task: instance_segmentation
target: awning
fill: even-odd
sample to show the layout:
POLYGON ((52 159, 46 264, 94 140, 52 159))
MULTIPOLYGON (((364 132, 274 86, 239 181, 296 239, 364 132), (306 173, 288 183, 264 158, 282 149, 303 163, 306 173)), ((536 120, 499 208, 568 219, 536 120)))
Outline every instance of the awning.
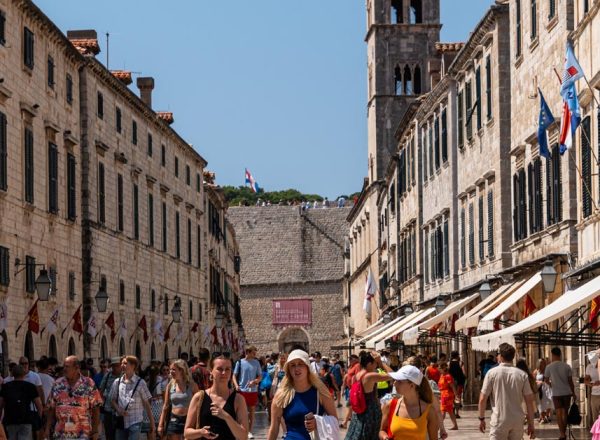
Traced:
POLYGON ((522 285, 525 281, 525 280, 500 286, 496 291, 491 293, 488 297, 466 313, 456 321, 455 326, 456 331, 477 327, 480 321, 481 316, 486 314, 501 302, 516 289, 522 285))
POLYGON ((388 323, 372 331, 368 334, 354 343, 356 344, 354 345, 358 346, 362 344, 369 339, 382 332, 389 328, 403 319, 404 319, 404 315, 396 318, 388 323))
POLYGON ((518 288, 509 296, 490 312, 482 318, 478 326, 479 331, 494 330, 494 320, 500 316, 520 299, 531 291, 536 286, 541 282, 541 271, 534 275, 518 288))
POLYGON ((466 306, 479 297, 479 293, 476 293, 453 303, 452 303, 439 314, 429 319, 424 322, 406 330, 402 337, 405 344, 410 345, 417 345, 418 343, 419 332, 423 330, 427 330, 446 320, 459 310, 466 306))
POLYGON ((356 334, 355 335, 356 338, 362 338, 368 335, 372 332, 384 326, 385 325, 384 321, 382 317, 373 324, 362 331, 356 334))
POLYGON ((500 344, 506 342, 515 345, 515 340, 514 336, 545 325, 567 315, 578 308, 588 303, 600 293, 600 275, 591 281, 574 290, 571 290, 558 297, 555 301, 512 326, 484 335, 472 338, 471 341, 473 350, 484 351, 496 350, 500 344))
POLYGON ((371 349, 376 347, 377 342, 385 340, 409 328, 416 323, 421 321, 431 315, 436 310, 434 308, 424 310, 416 311, 409 315, 404 317, 398 322, 384 331, 378 334, 366 341, 366 347, 371 349))

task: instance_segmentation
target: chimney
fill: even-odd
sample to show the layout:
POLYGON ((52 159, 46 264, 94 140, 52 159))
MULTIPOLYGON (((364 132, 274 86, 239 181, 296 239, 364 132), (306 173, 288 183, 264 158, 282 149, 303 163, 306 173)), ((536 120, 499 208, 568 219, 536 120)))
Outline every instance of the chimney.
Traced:
POLYGON ((94 56, 100 53, 100 48, 98 43, 96 30, 73 30, 67 31, 67 37, 70 41, 81 54, 86 55, 90 55, 94 56))
POLYGON ((150 108, 152 108, 152 91, 154 87, 154 79, 151 77, 137 77, 137 86, 140 91, 140 97, 143 102, 150 108))

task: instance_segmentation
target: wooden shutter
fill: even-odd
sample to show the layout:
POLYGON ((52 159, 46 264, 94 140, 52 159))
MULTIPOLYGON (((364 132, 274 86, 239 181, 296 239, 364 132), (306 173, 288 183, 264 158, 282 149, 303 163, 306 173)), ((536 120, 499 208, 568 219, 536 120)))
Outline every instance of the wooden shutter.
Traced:
POLYGON ((545 163, 546 161, 546 208, 547 226, 551 225, 555 223, 553 204, 553 187, 552 180, 553 182, 552 174, 553 170, 552 161, 551 157, 547 157, 545 163))
POLYGON ((528 184, 527 188, 528 200, 529 212, 528 210, 529 230, 531 234, 537 231, 535 223, 534 200, 534 180, 533 165, 531 162, 528 166, 527 170, 528 184))
POLYGON ((516 242, 520 240, 519 219, 519 185, 518 174, 513 175, 513 227, 514 241, 516 242))
POLYGON ((8 286, 10 282, 10 274, 9 253, 9 249, 4 247, 0 246, 0 285, 8 286))
POLYGON ((444 274, 445 276, 449 275, 449 233, 448 220, 445 220, 443 226, 443 243, 444 253, 443 251, 444 259, 444 274))
POLYGON ((429 175, 433 177, 434 171, 434 155, 433 148, 434 150, 433 135, 433 123, 429 123, 429 130, 428 134, 429 134, 428 140, 429 146, 429 175))
POLYGON ((187 222, 187 246, 188 260, 188 264, 192 264, 192 232, 191 221, 188 217, 187 222))
POLYGON ((459 90, 457 98, 457 107, 456 111, 457 117, 458 145, 459 148, 462 148, 464 144, 464 139, 463 116, 463 92, 459 90))
POLYGON ((465 269, 466 263, 466 250, 465 246, 466 230, 466 221, 465 208, 462 206, 460 216, 461 216, 460 220, 461 230, 460 242, 461 260, 461 267, 465 269))
POLYGON ((476 70, 476 99, 475 104, 477 108, 477 128, 479 131, 482 127, 481 108, 481 73, 479 65, 476 70))
POLYGON ((469 258, 469 262, 472 266, 475 262, 474 251, 474 209, 472 201, 469 205, 469 258))
POLYGON ((176 243, 176 258, 180 258, 181 253, 180 244, 180 216, 178 211, 176 211, 175 214, 175 223, 176 243))
POLYGON ((136 240, 139 239, 139 196, 138 185, 134 183, 133 188, 133 217, 134 223, 134 237, 136 240))
POLYGON ((77 215, 77 210, 76 205, 77 201, 76 172, 76 163, 75 156, 69 153, 67 156, 67 216, 69 220, 75 220, 77 215))
POLYGON ((479 254, 479 261, 481 262, 485 259, 484 244, 484 200, 483 195, 480 194, 478 202, 478 214, 478 218, 479 222, 478 227, 479 254))
POLYGON ((521 239, 527 238, 527 227, 526 214, 527 210, 526 191, 526 179, 525 170, 521 169, 519 172, 519 214, 520 218, 519 219, 520 227, 521 239))
POLYGON ((487 235, 488 243, 488 256, 490 260, 494 258, 494 207, 493 190, 489 190, 487 196, 488 220, 488 237, 487 235))
POLYGON ((448 150, 447 127, 447 113, 446 109, 443 109, 441 115, 441 155, 443 163, 447 162, 448 158, 448 150))
POLYGON ((118 228, 119 232, 124 230, 124 198, 123 178, 121 174, 118 174, 117 185, 117 207, 118 211, 117 212, 118 228))
POLYGON ((434 153, 435 167, 437 171, 440 167, 440 135, 439 137, 440 129, 440 125, 439 118, 436 114, 434 121, 434 153))
POLYGON ((424 275, 425 283, 429 283, 429 237, 427 232, 424 232, 424 243, 425 241, 424 250, 424 275))
POLYGON ((34 142, 33 131, 27 127, 25 130, 25 143, 24 147, 25 151, 24 157, 25 161, 25 198, 26 202, 33 204, 34 202, 34 142))
POLYGON ((537 231, 541 231, 543 228, 543 215, 542 211, 543 207, 542 194, 542 184, 541 163, 541 159, 537 158, 534 163, 534 180, 535 188, 534 193, 535 215, 535 222, 537 231))
POLYGON ((592 184, 591 157, 591 149, 590 140, 591 136, 590 129, 590 116, 584 118, 581 125, 581 157, 581 183, 582 213, 584 219, 592 214, 592 194, 591 196, 592 184))
POLYGON ((167 227, 167 206, 165 202, 163 202, 162 205, 162 249, 165 253, 167 250, 167 244, 168 246, 167 235, 168 230, 167 227))
POLYGON ((492 117, 492 88, 491 61, 491 57, 488 55, 486 58, 486 102, 487 120, 490 120, 492 117))
POLYGON ((8 147, 7 146, 7 119, 4 113, 0 112, 0 190, 7 191, 7 173, 8 169, 7 154, 8 147))
POLYGON ((153 194, 149 193, 148 196, 148 230, 149 244, 150 246, 154 246, 154 213, 153 194))
POLYGON ((562 221, 562 184, 561 161, 561 156, 559 152, 559 146, 555 145, 553 149, 552 157, 553 167, 553 191, 554 195, 553 199, 554 205, 554 217, 556 222, 562 221))
POLYGON ((105 171, 103 163, 99 163, 98 166, 98 219, 99 223, 104 224, 105 222, 105 171))
POLYGON ((58 212, 58 153, 57 146, 51 142, 48 145, 48 208, 49 212, 54 214, 58 212))
POLYGON ((465 111, 467 140, 471 140, 473 136, 472 123, 473 118, 472 115, 472 97, 471 82, 467 80, 465 87, 465 111))

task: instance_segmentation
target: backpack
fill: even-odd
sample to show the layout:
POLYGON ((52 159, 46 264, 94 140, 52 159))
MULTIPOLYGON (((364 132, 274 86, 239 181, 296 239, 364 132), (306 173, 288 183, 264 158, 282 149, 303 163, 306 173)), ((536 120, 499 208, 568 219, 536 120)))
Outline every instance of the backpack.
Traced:
POLYGON ((272 381, 271 377, 268 373, 267 371, 263 371, 261 381, 259 385, 259 390, 262 391, 267 389, 271 387, 272 385, 272 381))
POLYGON ((567 416, 567 424, 570 425, 579 425, 581 424, 582 418, 578 405, 574 402, 573 402, 569 409, 567 416))
POLYGON ((350 391, 350 404, 353 412, 357 414, 361 414, 365 412, 367 407, 364 389, 361 379, 357 379, 352 385, 350 391))

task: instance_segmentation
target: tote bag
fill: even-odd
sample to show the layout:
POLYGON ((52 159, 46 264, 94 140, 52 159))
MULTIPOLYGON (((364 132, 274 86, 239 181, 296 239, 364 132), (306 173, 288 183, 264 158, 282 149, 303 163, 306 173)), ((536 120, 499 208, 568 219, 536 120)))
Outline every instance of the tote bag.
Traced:
POLYGON ((339 422, 336 416, 329 415, 319 416, 319 409, 320 405, 319 400, 319 394, 317 390, 317 410, 315 415, 316 427, 316 432, 314 431, 310 433, 312 440, 340 440, 339 422))

